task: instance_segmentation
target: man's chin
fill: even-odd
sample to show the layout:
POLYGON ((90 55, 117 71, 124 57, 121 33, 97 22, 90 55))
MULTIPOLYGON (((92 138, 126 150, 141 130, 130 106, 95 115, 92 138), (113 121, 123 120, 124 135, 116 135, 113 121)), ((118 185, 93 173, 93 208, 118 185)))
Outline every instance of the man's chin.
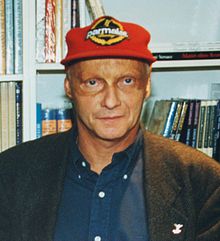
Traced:
POLYGON ((125 137, 126 135, 126 131, 112 130, 106 130, 104 131, 100 131, 96 132, 97 137, 103 140, 108 141, 117 141, 125 137))

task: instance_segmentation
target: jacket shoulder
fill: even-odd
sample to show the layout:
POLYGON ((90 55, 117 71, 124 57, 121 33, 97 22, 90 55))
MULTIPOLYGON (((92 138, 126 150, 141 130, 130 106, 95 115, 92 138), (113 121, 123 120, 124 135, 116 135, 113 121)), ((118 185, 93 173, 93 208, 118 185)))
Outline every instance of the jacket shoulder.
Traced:
POLYGON ((43 162, 49 158, 49 156, 56 156, 56 153, 63 152, 64 147, 72 136, 72 131, 68 131, 62 133, 50 135, 34 140, 25 142, 9 149, 5 151, 0 154, 0 168, 1 172, 4 170, 10 169, 10 167, 14 169, 18 169, 25 168, 30 165, 34 163, 37 165, 43 162))

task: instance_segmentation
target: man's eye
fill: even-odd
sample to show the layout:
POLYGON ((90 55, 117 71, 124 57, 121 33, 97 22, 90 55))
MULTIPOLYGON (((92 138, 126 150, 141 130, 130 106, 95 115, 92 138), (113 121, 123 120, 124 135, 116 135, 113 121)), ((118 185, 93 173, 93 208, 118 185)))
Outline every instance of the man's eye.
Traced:
POLYGON ((96 86, 98 84, 96 80, 92 79, 93 80, 89 80, 87 83, 88 86, 96 86))
POLYGON ((124 84, 129 85, 133 84, 134 82, 135 81, 131 78, 125 78, 124 80, 124 84))

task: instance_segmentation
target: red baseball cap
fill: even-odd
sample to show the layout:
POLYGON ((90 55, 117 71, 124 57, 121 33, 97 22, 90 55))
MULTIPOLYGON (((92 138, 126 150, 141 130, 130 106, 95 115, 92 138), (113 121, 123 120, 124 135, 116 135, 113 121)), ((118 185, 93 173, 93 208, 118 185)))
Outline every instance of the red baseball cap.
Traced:
POLYGON ((85 59, 98 58, 113 57, 130 58, 139 59, 145 61, 151 65, 152 63, 156 61, 155 57, 152 54, 148 47, 150 40, 150 33, 146 29, 139 25, 132 23, 122 22, 110 16, 103 16, 91 22, 91 25, 81 28, 74 28, 69 31, 66 36, 66 42, 68 47, 68 51, 66 57, 60 63, 67 66, 76 61, 85 59))

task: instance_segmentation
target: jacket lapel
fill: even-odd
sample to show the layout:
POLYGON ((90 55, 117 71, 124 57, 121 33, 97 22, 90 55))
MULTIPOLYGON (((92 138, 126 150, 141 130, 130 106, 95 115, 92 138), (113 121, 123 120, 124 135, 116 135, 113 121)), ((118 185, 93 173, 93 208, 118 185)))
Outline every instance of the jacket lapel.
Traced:
POLYGON ((23 207, 23 212, 24 214, 22 218, 23 234, 22 240, 51 241, 53 240, 53 235, 56 221, 56 217, 59 204, 61 198, 66 168, 69 158, 69 148, 73 140, 72 132, 70 131, 47 140, 50 145, 47 145, 47 141, 42 141, 42 145, 38 145, 39 151, 33 159, 35 160, 36 164, 34 168, 32 167, 28 174, 29 176, 26 187, 24 187, 24 192, 28 192, 31 188, 36 190, 33 192, 29 192, 28 197, 24 200, 23 207), (46 150, 42 152, 43 147, 46 150), (37 162, 40 163, 37 167, 37 162))
POLYGON ((152 141, 153 136, 147 134, 145 137, 145 148, 144 152, 145 168, 145 193, 147 205, 147 212, 150 240, 155 241, 180 241, 184 240, 185 233, 185 229, 187 226, 187 219, 181 210, 178 205, 178 196, 181 191, 181 187, 176 183, 175 179, 169 169, 169 166, 165 163, 170 157, 165 155, 161 156, 160 151, 160 146, 152 141))

